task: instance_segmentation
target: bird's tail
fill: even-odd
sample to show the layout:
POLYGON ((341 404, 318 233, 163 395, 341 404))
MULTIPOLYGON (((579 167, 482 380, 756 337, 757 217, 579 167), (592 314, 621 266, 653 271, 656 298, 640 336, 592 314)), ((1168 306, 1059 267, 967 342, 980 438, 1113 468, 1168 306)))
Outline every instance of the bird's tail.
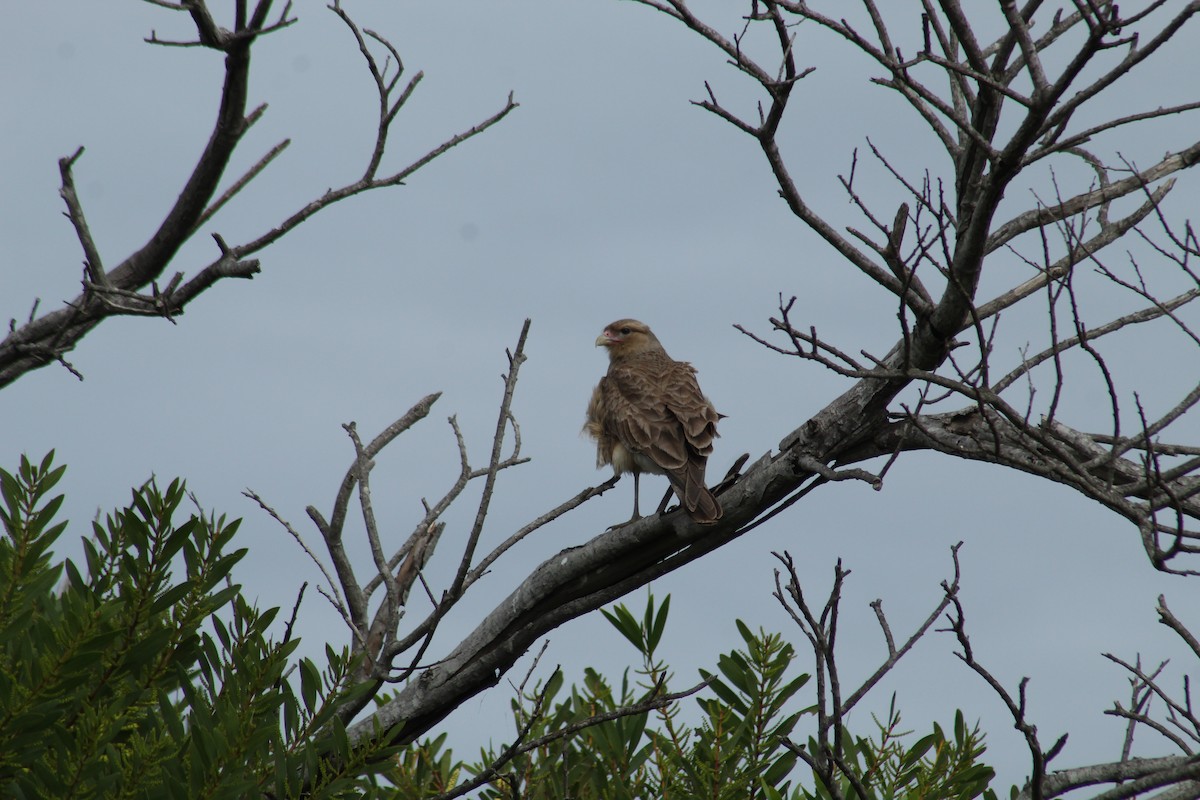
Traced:
POLYGON ((694 520, 701 524, 713 524, 722 517, 723 511, 718 500, 705 485, 705 464, 692 461, 679 471, 670 475, 672 485, 683 506, 694 520))

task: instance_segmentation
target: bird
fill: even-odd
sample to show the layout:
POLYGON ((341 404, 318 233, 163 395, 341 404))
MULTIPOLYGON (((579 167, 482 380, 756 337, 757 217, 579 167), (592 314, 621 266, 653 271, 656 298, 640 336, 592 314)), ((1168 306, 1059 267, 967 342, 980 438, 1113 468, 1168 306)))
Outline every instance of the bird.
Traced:
POLYGON ((587 409, 584 431, 597 442, 597 468, 610 464, 617 476, 630 471, 634 478, 634 508, 630 523, 640 518, 638 503, 639 475, 644 472, 666 475, 683 508, 697 523, 714 524, 723 514, 719 501, 705 485, 706 464, 713 447, 717 423, 721 417, 701 390, 692 364, 673 360, 647 325, 634 319, 621 319, 606 326, 594 344, 606 348, 610 361, 608 370, 593 390, 587 409))

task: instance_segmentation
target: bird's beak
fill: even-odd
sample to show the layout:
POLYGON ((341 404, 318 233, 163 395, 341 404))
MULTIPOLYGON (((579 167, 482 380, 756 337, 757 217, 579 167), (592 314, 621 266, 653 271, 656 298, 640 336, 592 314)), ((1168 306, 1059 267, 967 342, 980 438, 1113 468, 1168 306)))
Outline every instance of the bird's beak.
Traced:
POLYGON ((595 341, 595 346, 607 346, 612 345, 613 341, 607 333, 602 333, 595 341))

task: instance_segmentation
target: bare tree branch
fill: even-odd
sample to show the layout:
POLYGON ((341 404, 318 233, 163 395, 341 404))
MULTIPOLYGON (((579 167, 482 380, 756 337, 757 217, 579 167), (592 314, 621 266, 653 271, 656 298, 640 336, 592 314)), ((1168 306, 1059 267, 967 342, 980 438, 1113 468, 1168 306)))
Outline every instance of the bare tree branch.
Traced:
MULTIPOLYGON (((190 15, 198 37, 191 41, 166 41, 153 34, 146 41, 162 45, 194 46, 217 51, 224 56, 225 76, 220 103, 209 141, 175 201, 146 243, 111 269, 105 270, 74 188, 73 170, 83 149, 60 161, 62 193, 71 221, 84 249, 87 278, 82 292, 62 308, 34 317, 19 327, 14 322, 0 345, 0 388, 49 363, 61 363, 79 377, 83 376, 63 358, 92 330, 107 318, 122 315, 156 315, 172 319, 183 313, 185 306, 225 277, 252 278, 261 268, 258 260, 250 258, 332 204, 363 192, 402 184, 405 179, 447 151, 496 124, 517 106, 510 94, 502 109, 479 123, 451 137, 391 175, 380 178, 375 174, 384 155, 391 123, 419 80, 419 74, 395 98, 396 80, 385 80, 356 23, 337 5, 331 7, 352 31, 365 56, 381 102, 378 132, 364 177, 312 200, 273 229, 241 245, 228 246, 218 237, 219 257, 184 282, 184 272, 178 272, 163 292, 154 284, 174 260, 181 247, 266 168, 288 146, 284 139, 217 197, 220 181, 243 137, 266 108, 246 110, 251 50, 258 38, 290 26, 295 20, 288 2, 274 22, 269 20, 272 1, 258 2, 250 15, 238 11, 233 30, 220 26, 204 0, 175 3, 163 1, 151 4, 190 15)), ((367 30, 366 36, 384 48, 399 69, 399 53, 383 36, 367 30)))

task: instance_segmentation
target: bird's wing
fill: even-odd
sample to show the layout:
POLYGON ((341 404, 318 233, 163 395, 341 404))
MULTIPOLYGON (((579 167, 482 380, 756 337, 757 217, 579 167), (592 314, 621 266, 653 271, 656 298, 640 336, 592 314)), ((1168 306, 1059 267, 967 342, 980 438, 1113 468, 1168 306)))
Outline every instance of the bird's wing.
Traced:
POLYGON ((719 502, 706 486, 705 475, 707 460, 712 451, 719 415, 700 389, 692 366, 683 362, 671 362, 671 367, 663 372, 660 381, 667 408, 675 419, 686 444, 687 460, 681 467, 670 472, 671 483, 684 506, 692 517, 703 523, 713 523, 724 514, 719 502))
POLYGON ((628 448, 646 456, 663 469, 669 471, 679 470, 698 457, 702 460, 711 452, 717 414, 700 390, 692 366, 666 358, 640 360, 614 367, 601 383, 605 428, 628 448))
POLYGON ((687 463, 687 450, 681 427, 667 408, 665 397, 653 371, 644 368, 638 364, 625 364, 611 368, 602 383, 605 429, 629 450, 645 456, 665 471, 678 469, 687 463))
POLYGON ((682 428, 683 434, 688 446, 695 454, 706 457, 712 453, 713 440, 717 437, 716 424, 720 416, 701 390, 697 382, 695 369, 687 362, 671 362, 671 366, 660 377, 660 384, 666 406, 682 428))

